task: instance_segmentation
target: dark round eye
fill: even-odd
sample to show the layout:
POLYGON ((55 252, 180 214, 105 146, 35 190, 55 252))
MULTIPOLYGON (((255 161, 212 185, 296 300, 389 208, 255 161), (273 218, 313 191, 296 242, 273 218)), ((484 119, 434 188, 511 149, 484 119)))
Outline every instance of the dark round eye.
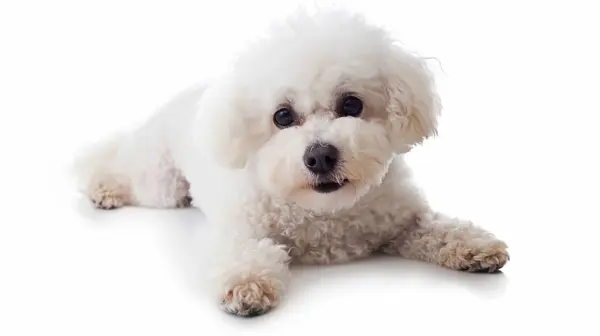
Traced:
POLYGON ((340 109, 339 114, 342 116, 358 117, 361 113, 363 108, 363 104, 361 100, 354 96, 347 96, 343 97, 340 105, 340 109))
POLYGON ((289 109, 287 108, 281 108, 274 114, 273 118, 274 124, 280 128, 283 128, 291 126, 294 122, 295 120, 295 116, 293 112, 289 109))

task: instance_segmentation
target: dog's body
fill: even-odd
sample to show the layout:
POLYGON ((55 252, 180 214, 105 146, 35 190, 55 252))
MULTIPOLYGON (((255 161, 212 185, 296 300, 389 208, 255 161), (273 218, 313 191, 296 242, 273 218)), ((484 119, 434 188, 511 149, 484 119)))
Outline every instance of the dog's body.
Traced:
POLYGON ((220 235, 216 240, 219 289, 223 309, 246 317, 265 312, 277 304, 289 279, 289 262, 321 264, 337 263, 367 256, 376 251, 468 271, 496 271, 508 261, 506 245, 491 234, 465 221, 448 217, 432 210, 418 188, 413 183, 403 155, 413 146, 435 133, 440 108, 431 78, 420 59, 394 46, 382 30, 368 25, 355 16, 332 11, 313 17, 300 15, 242 57, 231 72, 215 83, 191 88, 166 105, 144 125, 130 134, 121 135, 101 145, 82 160, 78 170, 85 193, 101 208, 115 208, 127 205, 169 208, 189 206, 192 200, 217 227, 220 235))

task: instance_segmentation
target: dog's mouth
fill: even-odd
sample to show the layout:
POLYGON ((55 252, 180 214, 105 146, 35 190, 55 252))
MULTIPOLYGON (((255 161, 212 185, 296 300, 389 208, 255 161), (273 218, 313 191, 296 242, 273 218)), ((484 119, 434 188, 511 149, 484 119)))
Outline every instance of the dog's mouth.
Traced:
POLYGON ((319 193, 330 193, 336 191, 340 189, 349 182, 348 179, 344 179, 341 183, 333 181, 325 181, 319 182, 312 187, 314 191, 318 192, 319 193))

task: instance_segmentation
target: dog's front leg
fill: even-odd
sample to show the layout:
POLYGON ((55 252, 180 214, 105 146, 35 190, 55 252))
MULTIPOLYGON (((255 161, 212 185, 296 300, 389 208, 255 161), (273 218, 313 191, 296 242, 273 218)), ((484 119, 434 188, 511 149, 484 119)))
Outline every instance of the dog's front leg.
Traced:
POLYGON ((215 266, 217 271, 216 284, 218 288, 222 308, 226 311, 237 315, 250 317, 264 314, 278 304, 289 281, 290 274, 288 265, 289 257, 286 247, 278 244, 271 239, 258 236, 251 230, 246 230, 253 233, 243 233, 239 226, 231 230, 225 229, 221 237, 215 241, 217 244, 214 257, 215 266))
POLYGON ((474 225, 470 222, 449 217, 439 213, 426 212, 418 215, 414 224, 407 227, 405 231, 393 240, 384 248, 384 252, 399 255, 406 258, 430 262, 449 268, 473 272, 494 272, 502 268, 509 259, 507 245, 492 234, 474 225))

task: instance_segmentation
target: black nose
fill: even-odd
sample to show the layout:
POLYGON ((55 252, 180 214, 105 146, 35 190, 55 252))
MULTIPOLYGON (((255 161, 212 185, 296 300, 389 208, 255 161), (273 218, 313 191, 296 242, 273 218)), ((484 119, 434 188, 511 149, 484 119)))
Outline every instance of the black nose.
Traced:
POLYGON ((329 144, 314 144, 307 147, 303 157, 305 166, 312 172, 316 174, 324 174, 332 172, 335 168, 338 162, 339 152, 337 148, 329 144))

